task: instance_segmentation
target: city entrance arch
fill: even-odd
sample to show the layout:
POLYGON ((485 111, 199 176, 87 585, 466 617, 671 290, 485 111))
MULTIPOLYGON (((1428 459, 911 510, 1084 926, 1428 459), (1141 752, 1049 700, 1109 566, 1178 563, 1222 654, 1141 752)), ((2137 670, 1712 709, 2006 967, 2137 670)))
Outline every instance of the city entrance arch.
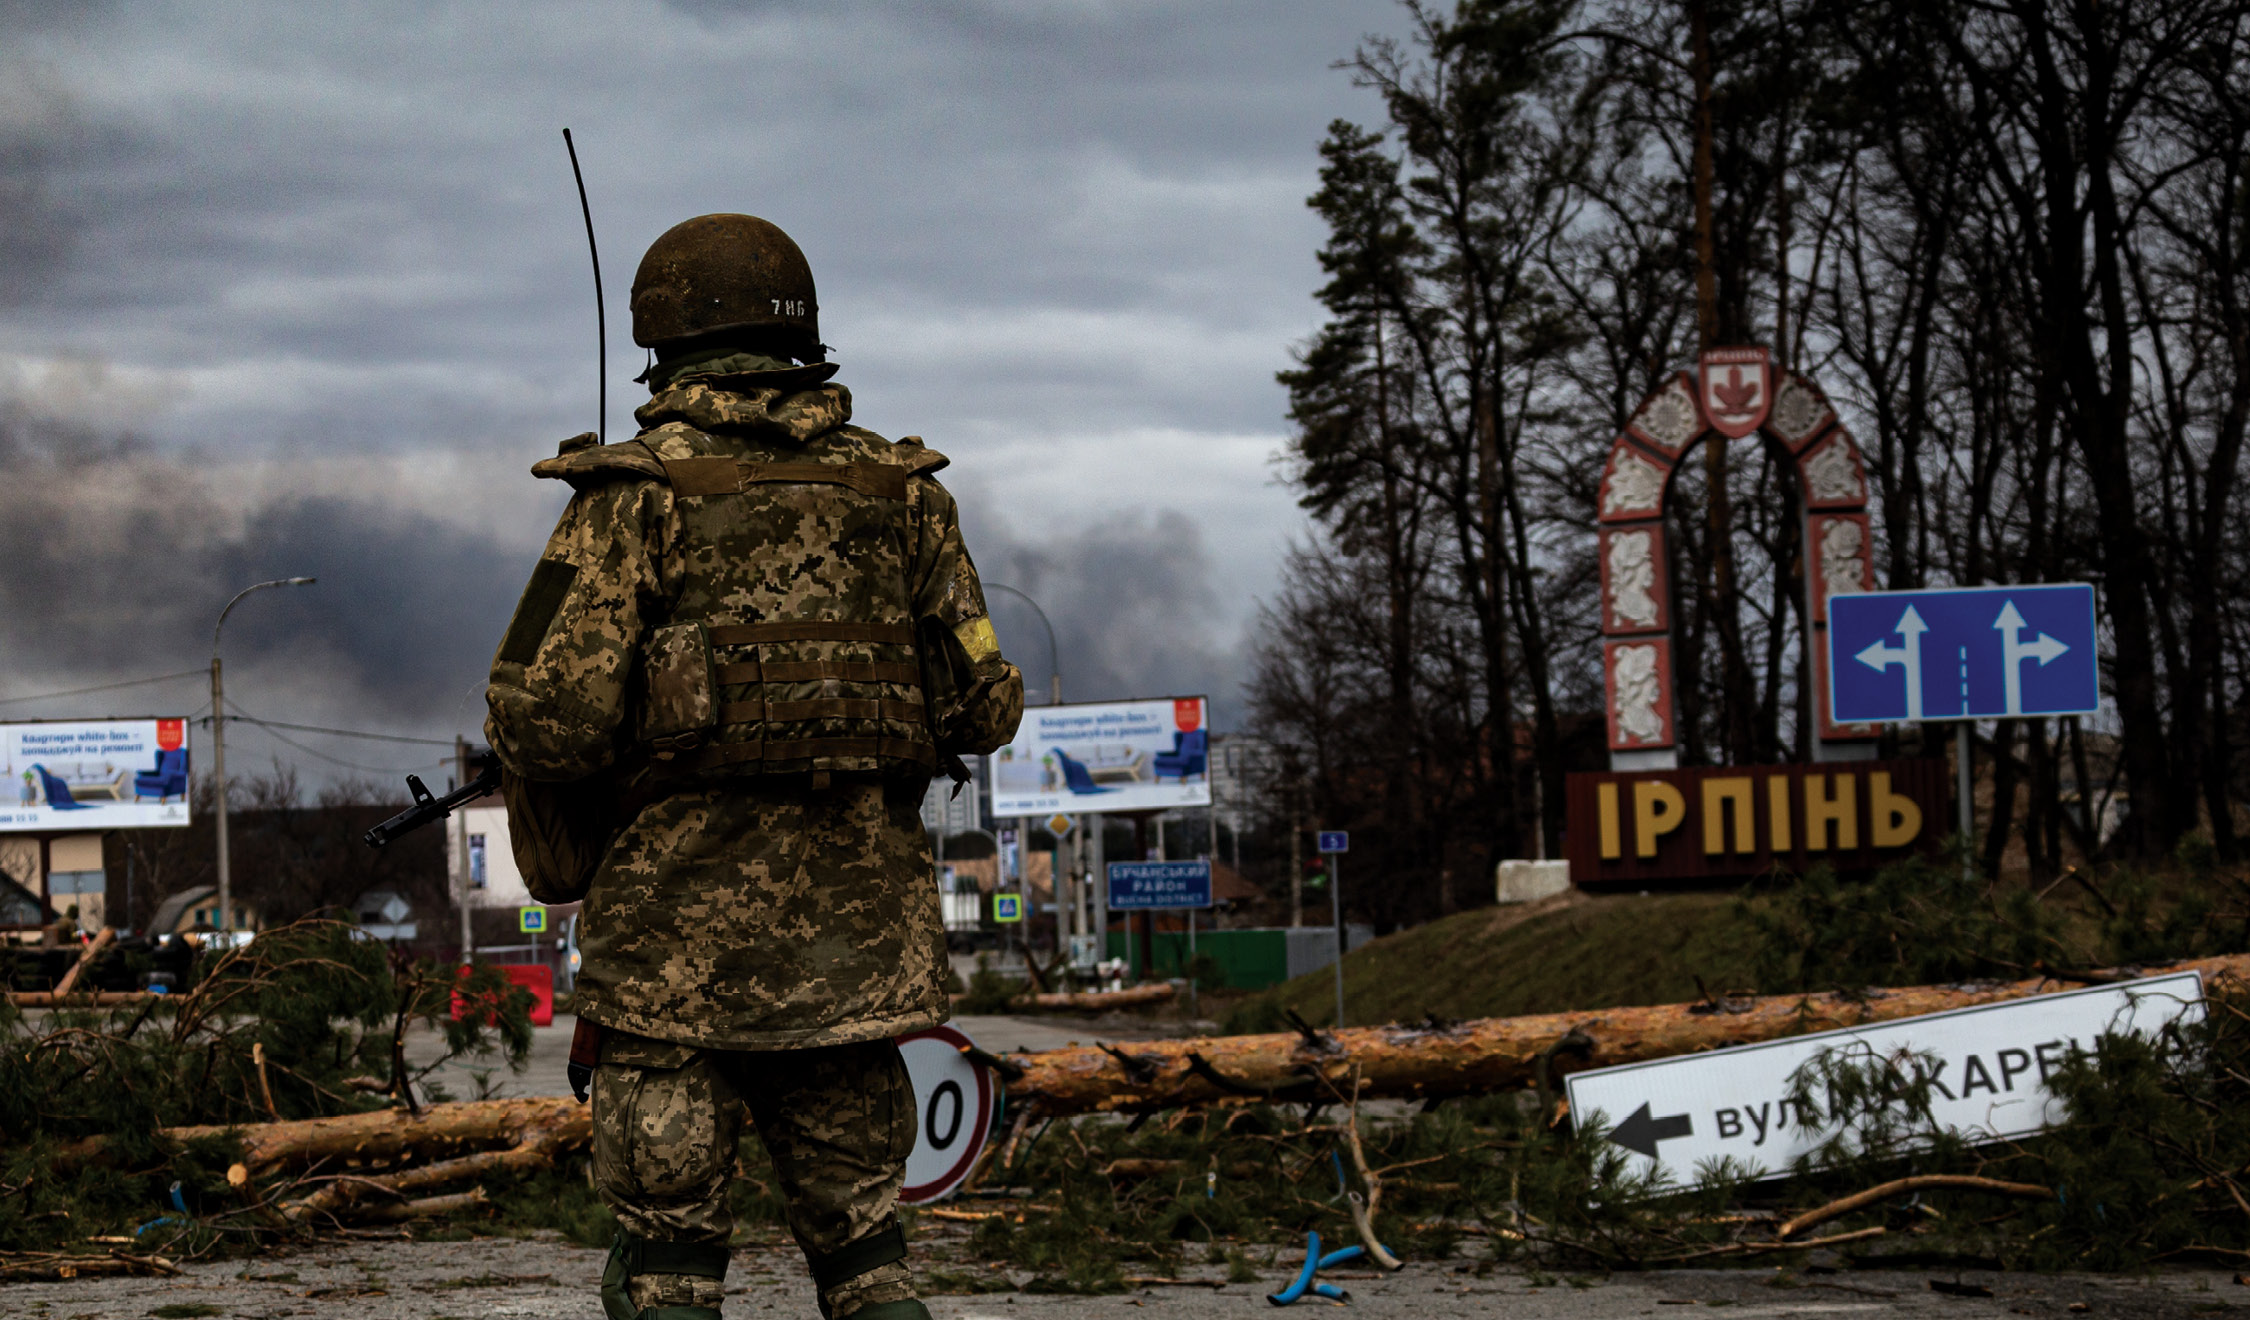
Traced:
POLYGON ((1665 517, 1674 475, 1688 450, 1710 436, 1736 439, 1763 432, 1793 459, 1801 522, 1806 657, 1812 690, 1814 761, 1871 760, 1877 731, 1870 725, 1836 725, 1830 720, 1825 659, 1826 608, 1829 597, 1873 588, 1866 468, 1860 450, 1819 388, 1800 374, 1779 371, 1763 346, 1707 350, 1693 370, 1678 370, 1643 402, 1610 446, 1597 495, 1607 727, 1612 771, 1675 769, 1679 742, 1675 721, 1671 589, 1667 567, 1665 517))

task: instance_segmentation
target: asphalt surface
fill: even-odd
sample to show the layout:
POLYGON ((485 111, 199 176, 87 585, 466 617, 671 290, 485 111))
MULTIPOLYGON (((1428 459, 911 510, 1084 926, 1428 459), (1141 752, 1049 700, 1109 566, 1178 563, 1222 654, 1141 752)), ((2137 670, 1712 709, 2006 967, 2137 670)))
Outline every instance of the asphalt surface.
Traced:
MULTIPOLYGON (((1368 1317, 1506 1317, 1510 1320, 1593 1320, 1643 1316, 1690 1320, 1710 1309, 1730 1320, 1818 1317, 1842 1320, 2004 1320, 2016 1316, 2098 1320, 2196 1320, 2250 1310, 2250 1290, 2224 1271, 2168 1270, 2146 1277, 2041 1276, 1917 1271, 1783 1273, 1772 1270, 1674 1271, 1571 1280, 1502 1269, 1479 1275, 1467 1264, 1415 1262, 1389 1278, 1344 1271, 1345 1312, 1368 1317), (1969 1293, 1932 1291, 1931 1281, 1969 1293)), ((181 1278, 88 1280, 0 1286, 0 1315, 57 1320, 208 1316, 259 1319, 313 1315, 328 1320, 483 1320, 488 1316, 594 1320, 603 1253, 554 1241, 485 1239, 466 1242, 359 1241, 240 1261, 190 1265, 181 1278)), ((1003 1292, 931 1296, 928 1304, 938 1320, 1017 1320, 1021 1317, 1165 1314, 1187 1320, 1269 1314, 1266 1294, 1289 1281, 1280 1256, 1256 1284, 1143 1286, 1124 1294, 1088 1297, 1003 1292)), ((814 1316, 818 1311, 800 1259, 791 1248, 760 1247, 738 1250, 728 1281, 728 1316, 814 1316)), ((1030 1276, 958 1264, 959 1275, 1023 1284, 1030 1276)), ((1309 1298, 1298 1305, 1326 1315, 1336 1303, 1309 1298)), ((917 1242, 917 1256, 928 1257, 943 1242, 917 1242)))

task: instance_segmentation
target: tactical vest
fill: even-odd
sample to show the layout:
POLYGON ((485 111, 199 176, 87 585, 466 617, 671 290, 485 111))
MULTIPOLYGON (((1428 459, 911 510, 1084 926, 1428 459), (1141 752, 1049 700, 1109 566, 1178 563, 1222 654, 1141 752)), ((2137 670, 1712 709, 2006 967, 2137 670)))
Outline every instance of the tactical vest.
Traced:
POLYGON ((911 561, 910 478, 945 461, 910 438, 895 445, 857 427, 840 426, 799 444, 757 436, 713 435, 681 423, 670 423, 580 459, 659 478, 672 489, 681 536, 665 560, 672 574, 669 616, 652 630, 643 648, 638 733, 651 758, 668 771, 723 777, 808 773, 819 786, 832 771, 930 775, 938 760, 926 712, 921 645, 916 634, 908 572, 911 561))

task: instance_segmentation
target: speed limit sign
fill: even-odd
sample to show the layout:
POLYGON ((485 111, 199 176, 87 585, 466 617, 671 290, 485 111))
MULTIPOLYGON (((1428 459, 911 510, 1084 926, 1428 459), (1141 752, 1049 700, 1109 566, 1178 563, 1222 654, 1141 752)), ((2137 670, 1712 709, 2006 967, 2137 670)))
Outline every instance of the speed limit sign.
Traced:
POLYGON ((986 1142, 999 1097, 991 1074, 961 1053, 974 1044, 964 1033, 950 1026, 937 1026, 899 1037, 897 1041, 910 1078, 917 1108, 917 1139, 907 1161, 901 1201, 910 1204, 933 1202, 950 1194, 971 1171, 986 1142))

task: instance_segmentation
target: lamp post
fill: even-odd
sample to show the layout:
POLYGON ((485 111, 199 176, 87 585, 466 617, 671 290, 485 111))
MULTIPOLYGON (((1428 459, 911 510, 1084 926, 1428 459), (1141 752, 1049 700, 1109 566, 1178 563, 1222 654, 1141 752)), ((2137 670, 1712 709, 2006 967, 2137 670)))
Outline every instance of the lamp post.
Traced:
POLYGON ((257 583, 238 592, 223 610, 214 629, 213 649, 210 668, 212 692, 213 769, 217 802, 216 835, 217 842, 216 857, 218 894, 218 930, 223 933, 233 930, 228 823, 228 787, 225 768, 223 731, 225 718, 220 643, 224 623, 234 607, 250 594, 264 588, 313 585, 316 579, 312 577, 295 577, 257 583))
POLYGON ((1031 607, 1045 628, 1050 647, 1051 705, 1060 705, 1062 701, 1062 681, 1059 670, 1059 652, 1057 648, 1055 634, 1050 621, 1036 601, 1026 593, 1002 583, 987 581, 982 584, 987 590, 1005 591, 1031 607))

